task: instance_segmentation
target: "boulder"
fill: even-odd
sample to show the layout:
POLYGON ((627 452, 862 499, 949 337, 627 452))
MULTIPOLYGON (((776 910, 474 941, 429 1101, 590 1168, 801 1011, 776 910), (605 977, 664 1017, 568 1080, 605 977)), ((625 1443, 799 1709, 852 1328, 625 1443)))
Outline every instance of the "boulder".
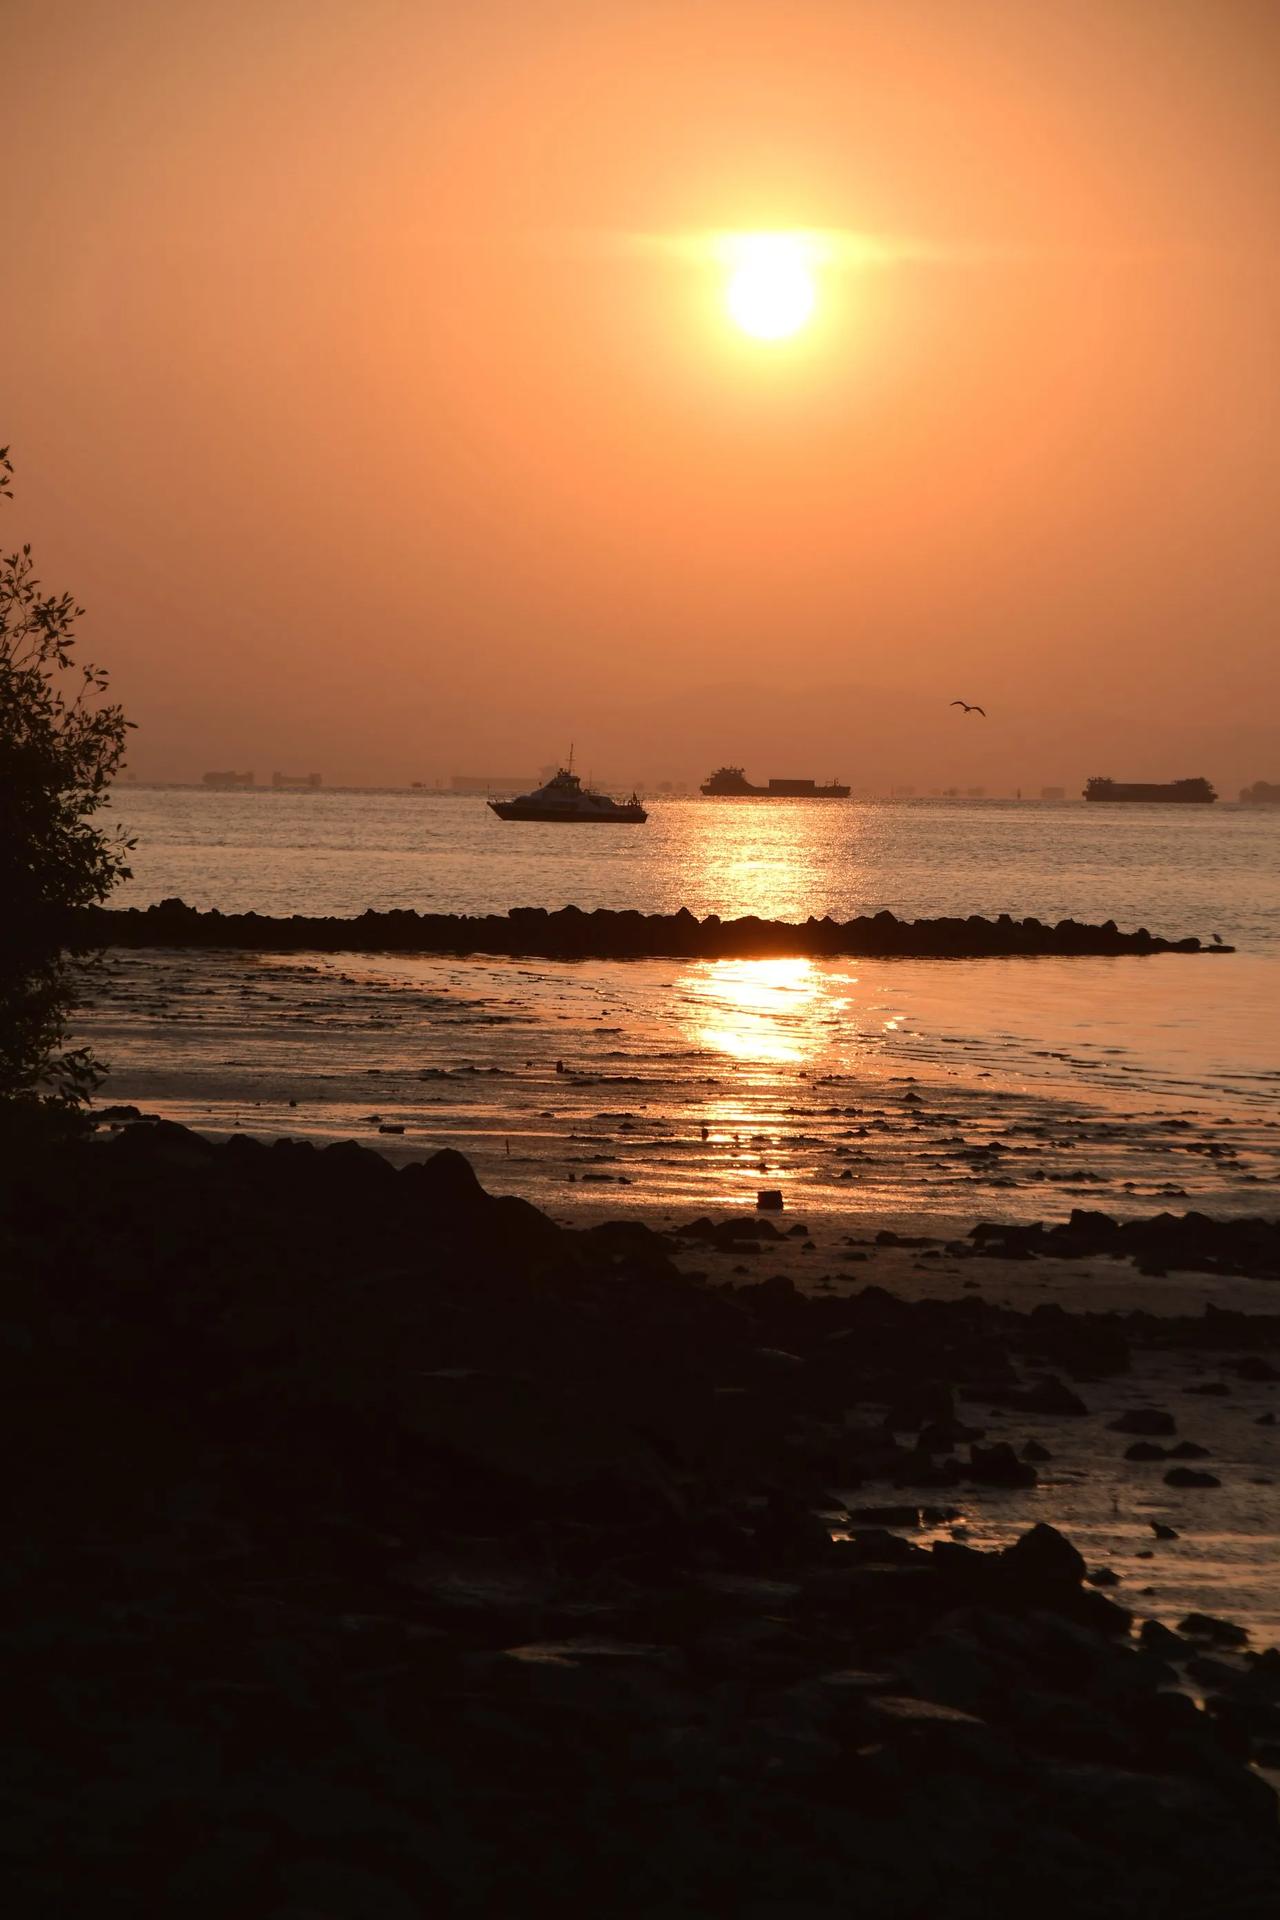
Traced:
POLYGON ((1209 1641, 1216 1645, 1242 1649, 1248 1642, 1248 1632, 1236 1624, 1217 1617, 1198 1612, 1192 1612, 1185 1616, 1179 1624, 1179 1632, 1191 1638, 1209 1641))
POLYGON ((1035 1466, 1029 1462, 1019 1460, 1012 1447, 1003 1441, 989 1447, 971 1444, 969 1465, 963 1476, 980 1484, 1000 1487, 1017 1488, 1034 1486, 1039 1478, 1035 1466))
POLYGON ((1045 1523, 1039 1523, 1002 1552, 1001 1563, 1008 1572, 1027 1586, 1043 1588, 1078 1587, 1084 1579, 1086 1568, 1083 1556, 1057 1529, 1045 1523))
POLYGON ((1176 1431, 1176 1423, 1173 1416, 1166 1411, 1152 1408, 1129 1410, 1108 1424, 1108 1431, 1147 1436, 1172 1436, 1176 1431))

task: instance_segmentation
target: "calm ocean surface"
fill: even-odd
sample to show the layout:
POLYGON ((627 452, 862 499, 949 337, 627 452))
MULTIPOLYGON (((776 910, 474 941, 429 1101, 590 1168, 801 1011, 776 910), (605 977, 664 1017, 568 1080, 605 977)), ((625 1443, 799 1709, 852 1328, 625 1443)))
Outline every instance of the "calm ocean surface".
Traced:
POLYGON ((137 906, 175 894, 200 909, 347 915, 372 907, 484 914, 520 905, 601 907, 792 918, 890 910, 907 917, 979 912, 1116 922, 1172 936, 1216 934, 1254 953, 1280 953, 1280 809, 975 802, 795 802, 653 801, 647 826, 591 829, 499 822, 482 800, 400 791, 232 792, 136 787, 117 789, 117 813, 137 839, 133 880, 115 898, 137 906))
MULTIPOLYGON (((523 905, 674 909, 799 919, 889 908, 904 916, 1010 912, 1220 938, 1239 949, 1229 956, 954 962, 528 963, 379 956, 319 958, 306 977, 274 956, 247 961, 249 979, 209 978, 196 995, 199 1027, 181 1019, 176 999, 164 1024, 99 1036, 138 1091, 172 1100, 199 1078, 198 1033, 219 1038, 219 1084, 207 1112, 224 1116, 244 1072, 274 1057, 298 1077, 301 1043, 324 1101, 281 1110, 283 1126, 340 1131, 358 1122, 373 1090, 334 1073, 364 1058, 378 1033, 383 1076, 445 1067, 466 1032, 472 1061, 493 1072, 478 1129, 507 1137, 517 1086, 501 1077, 511 1068, 535 1099, 534 1056, 591 1058, 635 1046, 683 1064, 661 1099, 673 1112, 700 1071, 732 1067, 738 1088, 753 1076, 761 1101, 787 1104, 794 1075, 945 1074, 1114 1112, 1128 1103, 1171 1112, 1196 1103, 1206 1125, 1250 1128, 1258 1149, 1280 1148, 1280 810, 979 802, 969 803, 655 802, 645 827, 567 827, 501 823, 479 799, 391 791, 247 792, 132 788, 118 792, 119 813, 137 840, 133 879, 117 897, 136 906, 176 894, 197 907, 352 916, 368 906, 482 913, 523 905), (261 991, 263 1017, 290 1012, 290 1038, 278 1048, 251 1023, 234 1036, 261 991), (323 981, 327 1007, 308 1029, 300 1001, 323 981), (221 1027, 213 1012, 225 993, 236 1016, 221 1027), (463 1026, 441 1025, 441 994, 463 1026)), ((1257 1191, 1218 1158, 1188 1190, 1256 1207, 1257 1191)), ((1151 1197, 1161 1184, 1146 1166, 1134 1171, 1138 1192, 1151 1197)), ((462 1131, 452 1142, 484 1152, 481 1137, 462 1131)))

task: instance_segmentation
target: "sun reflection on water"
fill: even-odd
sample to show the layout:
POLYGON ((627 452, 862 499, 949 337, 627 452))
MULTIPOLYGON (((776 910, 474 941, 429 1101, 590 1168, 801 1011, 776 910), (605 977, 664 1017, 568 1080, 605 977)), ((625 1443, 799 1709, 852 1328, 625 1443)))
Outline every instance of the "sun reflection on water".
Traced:
POLYGON ((813 1064, 843 1040, 854 1038, 849 989, 857 985, 857 977, 834 974, 804 957, 713 962, 693 968, 680 979, 679 988, 686 1003, 686 1023, 691 1040, 740 1062, 780 1066, 813 1064))

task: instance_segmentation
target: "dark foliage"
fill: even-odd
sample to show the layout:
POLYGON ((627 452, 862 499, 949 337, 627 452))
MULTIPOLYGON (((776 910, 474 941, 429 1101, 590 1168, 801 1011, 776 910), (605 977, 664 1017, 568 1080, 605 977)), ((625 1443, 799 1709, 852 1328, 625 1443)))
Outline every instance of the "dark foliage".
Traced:
MULTIPOLYGON (((0 556, 0 1110, 8 1124, 34 1116, 71 1118, 100 1079, 100 1069, 87 1049, 63 1050, 63 1039, 75 992, 67 964, 68 944, 76 945, 68 911, 101 901, 119 878, 127 877, 128 840, 97 825, 92 817, 106 804, 108 783, 121 764, 128 725, 120 707, 103 700, 108 678, 101 668, 74 660, 74 623, 83 611, 69 594, 46 594, 36 576, 29 546, 0 556)), ((11 498, 8 449, 0 449, 0 495, 11 498)))

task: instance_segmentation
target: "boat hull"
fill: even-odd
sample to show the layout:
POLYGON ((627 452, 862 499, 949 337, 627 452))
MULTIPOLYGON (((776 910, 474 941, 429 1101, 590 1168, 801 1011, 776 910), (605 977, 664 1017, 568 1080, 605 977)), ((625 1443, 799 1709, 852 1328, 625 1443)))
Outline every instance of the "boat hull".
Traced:
POLYGON ((1214 803, 1218 797, 1212 788, 1194 783, 1110 783, 1096 789, 1086 788, 1083 796, 1087 802, 1095 804, 1150 804, 1205 805, 1214 803))
POLYGON ((776 786, 754 787, 747 784, 734 788, 718 788, 711 784, 703 785, 700 790, 704 797, 759 800, 790 799, 815 800, 847 799, 852 791, 848 786, 836 785, 822 787, 780 783, 776 786))
POLYGON ((517 801, 509 802, 489 801, 489 807, 503 820, 550 824, 584 825, 595 824, 613 825, 622 824, 643 824, 648 816, 644 807, 620 805, 609 811, 577 812, 567 809, 553 810, 524 805, 517 801))

